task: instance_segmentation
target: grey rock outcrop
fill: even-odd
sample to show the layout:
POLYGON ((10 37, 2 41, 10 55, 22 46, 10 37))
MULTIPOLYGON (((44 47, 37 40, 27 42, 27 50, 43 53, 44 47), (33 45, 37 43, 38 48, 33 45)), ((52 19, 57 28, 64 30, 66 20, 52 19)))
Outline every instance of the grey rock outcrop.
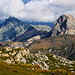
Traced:
MULTIPOLYGON (((72 69, 73 73, 74 71, 75 73, 74 68, 75 61, 71 61, 64 58, 50 53, 44 54, 39 51, 37 51, 39 52, 35 54, 31 54, 27 48, 15 48, 17 49, 13 48, 5 47, 1 47, 0 51, 2 52, 0 54, 6 54, 10 56, 2 56, 1 55, 0 60, 5 62, 9 64, 15 64, 13 65, 18 64, 20 65, 21 63, 22 65, 25 64, 35 65, 39 66, 42 70, 49 70, 52 69, 50 70, 56 69, 60 69, 58 68, 64 67, 64 69, 67 65, 70 70, 72 69), (12 54, 15 52, 17 54, 12 54), (11 51, 11 55, 10 53, 11 51), (7 50, 8 49, 10 50, 7 50)), ((35 67, 31 68, 34 70, 35 70, 35 67)))
POLYGON ((64 14, 60 16, 55 22, 53 29, 49 32, 49 36, 54 36, 64 34, 75 34, 75 18, 71 15, 64 14))
POLYGON ((11 41, 15 38, 23 34, 26 30, 27 29, 29 28, 30 24, 21 22, 21 21, 14 17, 10 17, 3 22, 5 23, 0 24, 0 41, 3 41, 1 42, 6 41, 11 41))

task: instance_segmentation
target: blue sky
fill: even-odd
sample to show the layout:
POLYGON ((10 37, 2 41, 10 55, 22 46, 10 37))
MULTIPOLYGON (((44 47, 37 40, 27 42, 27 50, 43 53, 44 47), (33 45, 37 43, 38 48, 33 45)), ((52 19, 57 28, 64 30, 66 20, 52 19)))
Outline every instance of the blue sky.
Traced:
POLYGON ((22 0, 24 3, 25 4, 28 2, 32 1, 30 0, 22 0))
POLYGON ((75 16, 75 0, 0 0, 0 20, 5 20, 3 19, 10 17, 8 16, 13 16, 19 19, 24 21, 28 21, 33 22, 31 21, 38 22, 53 22, 61 15, 65 13, 66 14, 73 14, 71 15, 75 16))

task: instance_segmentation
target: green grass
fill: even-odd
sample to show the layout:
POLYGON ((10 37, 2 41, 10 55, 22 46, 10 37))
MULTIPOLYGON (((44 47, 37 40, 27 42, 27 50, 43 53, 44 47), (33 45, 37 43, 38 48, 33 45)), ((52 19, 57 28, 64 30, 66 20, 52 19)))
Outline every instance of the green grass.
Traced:
MULTIPOLYGON (((69 69, 70 69, 69 65, 63 66, 65 65, 60 64, 64 62, 61 61, 60 63, 60 59, 61 59, 60 57, 59 60, 56 59, 52 56, 55 54, 47 53, 46 56, 47 56, 49 60, 43 61, 49 65, 49 70, 47 71, 48 70, 43 70, 37 65, 29 65, 35 60, 36 62, 39 58, 36 57, 35 54, 31 55, 27 55, 23 56, 26 60, 27 63, 26 64, 15 62, 17 64, 11 65, 13 64, 8 64, 2 61, 0 61, 0 75, 39 75, 37 74, 42 75, 62 75, 60 74, 65 75, 74 75, 70 73, 69 69), (62 69, 63 71, 62 72, 57 70, 62 69), (56 64, 59 66, 58 68, 56 65, 56 64), (60 65, 58 63, 59 61, 60 65), (56 71, 53 71, 54 70, 56 71)), ((15 55, 11 56, 9 55, 9 57, 6 57, 0 56, 0 60, 3 60, 10 59, 10 57, 12 57, 14 60, 15 55)), ((23 49, 19 48, 17 49, 12 49, 11 52, 16 51, 16 54, 21 50, 23 49)), ((74 68, 73 66, 74 72, 75 70, 75 66, 73 63, 74 68)), ((42 53, 40 57, 42 57, 43 54, 42 53)), ((3 46, 1 49, 4 50, 3 46)), ((58 58, 58 57, 57 55, 56 58, 58 58)))
POLYGON ((0 61, 0 75, 73 75, 75 74, 71 74, 69 71, 69 73, 64 71, 63 69, 64 72, 58 71, 54 71, 56 72, 51 71, 43 70, 37 65, 33 66, 35 65, 25 64, 18 64, 12 65, 14 64, 8 64, 2 61, 0 61))
POLYGON ((0 75, 37 75, 38 72, 37 69, 40 69, 40 67, 37 66, 29 65, 28 64, 15 64, 15 65, 11 65, 3 62, 0 62, 0 75), (31 69, 34 68, 36 69, 35 71, 31 69), (36 72, 35 72, 36 71, 36 72))

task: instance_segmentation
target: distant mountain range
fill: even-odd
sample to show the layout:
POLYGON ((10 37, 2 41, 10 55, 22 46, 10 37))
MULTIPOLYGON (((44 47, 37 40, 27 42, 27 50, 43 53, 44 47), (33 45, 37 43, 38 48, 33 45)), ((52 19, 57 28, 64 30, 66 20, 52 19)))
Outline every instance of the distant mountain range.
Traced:
POLYGON ((53 28, 54 22, 26 22, 32 25, 46 25, 52 28, 53 28))
POLYGON ((40 35, 41 38, 44 38, 47 34, 49 32, 45 31, 41 31, 37 30, 32 26, 30 26, 25 33, 18 37, 13 40, 13 41, 17 41, 21 42, 29 39, 30 38, 34 37, 35 36, 40 35))
MULTIPOLYGON (((0 24, 0 41, 9 41, 7 40, 13 41, 15 42, 16 40, 16 45, 18 45, 19 48, 20 47, 27 47, 31 52, 35 53, 39 50, 43 51, 44 52, 48 52, 48 53, 50 52, 55 54, 66 58, 71 60, 75 60, 75 58, 72 57, 75 57, 75 40, 74 42, 75 38, 75 19, 72 15, 68 15, 64 14, 62 15, 56 20, 52 29, 48 32, 47 31, 48 28, 46 30, 47 25, 46 27, 45 24, 43 28, 45 28, 44 30, 42 30, 42 24, 41 26, 39 25, 37 26, 36 24, 35 26, 33 25, 31 26, 30 24, 21 22, 21 21, 13 17, 10 17, 3 22, 5 23, 0 24), (22 42, 24 43, 20 43, 20 44, 19 46, 19 42, 22 42), (39 39, 41 40, 36 40, 39 39)), ((7 43, 9 47, 10 46, 11 47, 12 45, 12 44, 10 45, 9 44, 10 43, 7 43)), ((13 47, 17 47, 17 46, 15 46, 13 45, 13 47)), ((3 45, 4 46, 2 43, 1 46, 3 45)))
MULTIPOLYGON (((75 34, 75 18, 71 15, 70 15, 65 14, 61 15, 55 22, 53 27, 53 23, 47 23, 46 24, 49 24, 51 26, 52 24, 53 28, 52 29, 48 26, 46 26, 45 23, 44 23, 40 22, 42 23, 34 22, 30 22, 32 23, 32 27, 31 24, 27 23, 24 23, 19 20, 18 19, 14 17, 10 17, 3 22, 5 23, 1 23, 0 26, 0 41, 13 41, 11 40, 18 41, 24 41, 35 36, 40 35, 40 38, 43 34, 45 37, 50 37, 58 35, 67 34, 75 34), (43 25, 38 25, 38 24, 42 24, 43 25)), ((44 38, 43 36, 42 38, 44 38)))
POLYGON ((52 28, 46 25, 30 25, 32 26, 36 29, 40 31, 45 31, 49 32, 51 29, 52 28))
POLYGON ((33 27, 32 27, 32 31, 34 31, 35 28, 35 32, 32 32, 33 34, 32 34, 29 32, 29 33, 27 33, 28 30, 31 29, 31 28, 29 28, 31 25, 29 23, 26 22, 26 23, 24 23, 16 18, 14 17, 10 17, 4 21, 3 23, 0 24, 0 41, 12 41, 12 40, 15 40, 17 38, 17 40, 16 41, 19 39, 16 37, 23 36, 23 38, 21 37, 22 39, 24 38, 24 40, 21 41, 27 40, 28 37, 28 39, 36 35, 37 36, 39 32, 39 35, 41 35, 41 33, 43 34, 44 32, 43 31, 50 31, 51 29, 49 26, 46 26, 46 25, 33 25, 33 27), (25 33, 27 33, 26 36, 25 36, 25 33), (24 33, 24 36, 23 36, 23 33, 24 33), (28 29, 29 28, 29 29, 28 29), (28 30, 27 29, 28 29, 28 30), (26 31, 27 30, 27 31, 26 31), (39 31, 38 31, 39 30, 39 31), (25 31, 26 31, 26 32, 25 31), (35 32, 36 32, 36 33, 35 32), (35 33, 35 34, 34 33, 35 33), (34 35, 33 34, 34 34, 34 35), (24 38, 25 37, 25 38, 24 38))

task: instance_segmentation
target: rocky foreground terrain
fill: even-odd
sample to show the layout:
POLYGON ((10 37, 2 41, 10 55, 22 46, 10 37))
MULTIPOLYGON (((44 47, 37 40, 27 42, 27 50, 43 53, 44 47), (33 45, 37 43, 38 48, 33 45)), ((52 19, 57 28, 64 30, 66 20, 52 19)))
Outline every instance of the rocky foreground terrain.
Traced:
MULTIPOLYGON (((0 60, 10 64, 30 64, 36 66, 34 65, 38 65, 40 67, 39 71, 40 69, 45 70, 58 70, 56 69, 60 70, 60 68, 63 72, 65 70, 67 74, 69 71, 70 74, 74 74, 75 70, 75 62, 73 61, 68 60, 62 57, 49 53, 44 54, 39 51, 38 52, 38 53, 33 54, 29 52, 30 51, 26 48, 13 48, 13 49, 9 47, 5 46, 6 47, 0 47, 0 60)), ((35 68, 31 68, 34 70, 35 70, 35 68)), ((64 75, 63 73, 62 75, 64 75)))

